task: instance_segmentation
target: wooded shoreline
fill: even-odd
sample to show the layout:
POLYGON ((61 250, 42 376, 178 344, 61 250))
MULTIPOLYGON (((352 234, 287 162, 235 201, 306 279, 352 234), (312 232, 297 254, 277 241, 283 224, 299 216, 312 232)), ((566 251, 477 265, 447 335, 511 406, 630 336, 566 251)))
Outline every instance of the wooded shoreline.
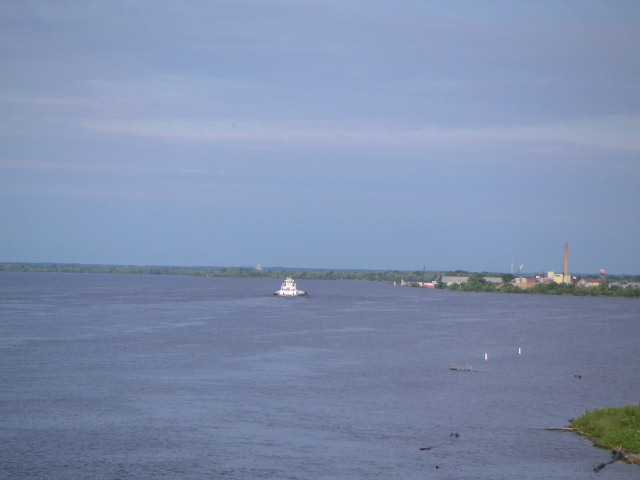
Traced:
MULTIPOLYGON (((525 290, 512 283, 513 275, 488 272, 476 273, 459 270, 438 272, 432 271, 349 270, 314 269, 299 269, 280 267, 259 268, 243 267, 154 266, 69 264, 47 263, 0 263, 0 272, 51 273, 123 274, 134 275, 183 275, 203 277, 260 278, 282 278, 289 276, 303 280, 348 280, 377 281, 402 283, 433 282, 437 288, 463 291, 587 296, 619 296, 640 298, 640 288, 632 287, 602 285, 596 288, 589 288, 572 285, 542 284, 525 290), (438 281, 443 275, 450 277, 468 277, 468 282, 446 286, 438 281), (501 277, 504 283, 497 285, 483 281, 484 277, 501 277)), ((640 282, 640 275, 609 275, 608 280, 619 283, 640 282)))

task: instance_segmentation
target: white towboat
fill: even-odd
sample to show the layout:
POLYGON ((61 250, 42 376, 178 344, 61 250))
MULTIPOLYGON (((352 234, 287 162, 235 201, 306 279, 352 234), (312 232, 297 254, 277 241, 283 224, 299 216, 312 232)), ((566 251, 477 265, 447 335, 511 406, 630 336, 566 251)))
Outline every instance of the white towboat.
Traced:
POLYGON ((287 277, 282 284, 280 289, 274 293, 274 295, 285 296, 299 296, 306 295, 306 291, 298 289, 295 282, 293 278, 287 277))

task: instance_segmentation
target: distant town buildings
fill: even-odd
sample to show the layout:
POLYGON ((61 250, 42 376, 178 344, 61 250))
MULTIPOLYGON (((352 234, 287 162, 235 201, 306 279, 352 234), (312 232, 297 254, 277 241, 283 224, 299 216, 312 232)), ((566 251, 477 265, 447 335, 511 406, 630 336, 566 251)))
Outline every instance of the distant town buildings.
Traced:
POLYGON ((471 274, 460 271, 460 275, 451 274, 447 275, 442 274, 430 282, 420 281, 406 282, 402 280, 398 282, 394 280, 394 285, 427 288, 449 288, 454 289, 458 288, 477 291, 493 291, 502 289, 510 284, 524 290, 537 286, 546 284, 573 285, 588 288, 595 288, 605 285, 609 287, 640 287, 639 282, 606 283, 606 269, 600 269, 600 275, 589 278, 583 278, 578 275, 571 275, 569 268, 569 244, 566 242, 564 250, 564 267, 562 272, 549 271, 525 276, 520 273, 523 267, 521 264, 517 274, 514 270, 515 264, 512 262, 510 275, 504 275, 500 277, 492 276, 486 276, 482 274, 471 274))
POLYGON ((515 279, 513 283, 519 287, 525 289, 541 284, 555 283, 560 284, 576 285, 589 288, 590 287, 594 288, 606 283, 606 269, 600 269, 600 277, 588 278, 583 278, 580 276, 572 276, 569 271, 569 244, 566 242, 564 254, 564 271, 561 273, 550 271, 546 273, 535 274, 528 278, 520 276, 515 279))
MULTIPOLYGON (((521 266, 511 283, 522 289, 527 289, 542 284, 548 284, 553 283, 569 285, 575 285, 594 288, 606 283, 606 269, 600 270, 600 277, 586 278, 571 275, 569 268, 569 244, 566 242, 564 252, 564 268, 562 272, 548 271, 526 277, 520 274, 521 266)), ((468 284, 470 276, 448 276, 442 275, 440 279, 443 285, 448 287, 455 284, 460 285, 468 284)), ((504 279, 500 277, 482 277, 482 281, 487 284, 499 285, 504 283, 504 279)), ((514 264, 512 261, 511 270, 512 277, 514 273, 514 264)))

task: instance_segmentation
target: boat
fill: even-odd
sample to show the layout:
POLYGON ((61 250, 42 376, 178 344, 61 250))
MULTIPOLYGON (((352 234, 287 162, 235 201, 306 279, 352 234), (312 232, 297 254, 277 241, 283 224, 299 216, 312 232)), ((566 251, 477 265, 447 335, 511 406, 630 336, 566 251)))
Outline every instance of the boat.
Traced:
POLYGON ((283 296, 298 296, 307 295, 306 291, 298 289, 295 282, 293 278, 287 277, 283 282, 280 289, 275 292, 274 295, 283 296))

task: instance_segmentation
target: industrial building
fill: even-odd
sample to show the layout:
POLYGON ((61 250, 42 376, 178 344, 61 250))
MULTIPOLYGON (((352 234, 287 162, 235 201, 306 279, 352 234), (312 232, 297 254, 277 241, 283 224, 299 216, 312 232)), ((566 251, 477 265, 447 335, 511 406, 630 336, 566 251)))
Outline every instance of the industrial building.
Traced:
POLYGON ((578 278, 572 277, 569 270, 569 244, 566 242, 564 252, 564 267, 563 272, 559 273, 558 272, 550 271, 545 274, 533 275, 531 278, 519 277, 514 280, 514 283, 521 288, 526 289, 542 283, 550 283, 554 282, 560 284, 565 284, 570 285, 575 284, 578 280, 578 278))

